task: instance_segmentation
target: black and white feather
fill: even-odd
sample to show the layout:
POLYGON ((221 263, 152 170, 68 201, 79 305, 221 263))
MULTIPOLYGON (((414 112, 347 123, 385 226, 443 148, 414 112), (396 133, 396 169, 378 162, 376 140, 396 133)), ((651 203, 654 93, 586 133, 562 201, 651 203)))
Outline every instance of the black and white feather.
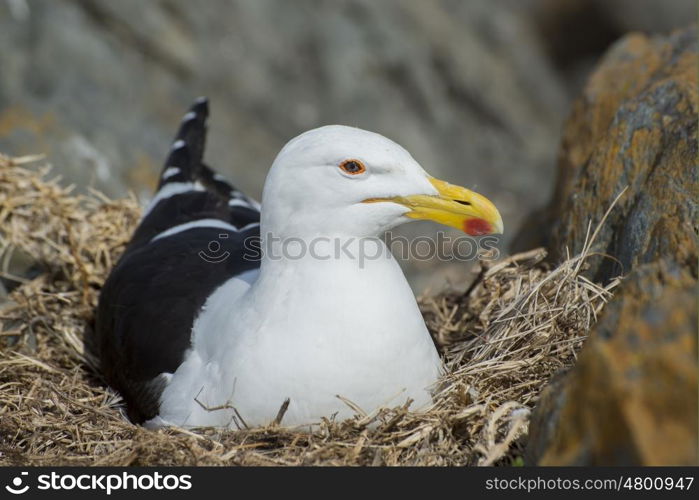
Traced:
POLYGON ((103 287, 99 302, 93 347, 99 356, 102 370, 109 384, 120 392, 126 402, 129 418, 138 424, 158 415, 161 393, 168 379, 182 362, 190 345, 192 326, 207 299, 218 287, 231 278, 259 267, 259 255, 249 251, 259 239, 260 205, 247 197, 203 163, 209 102, 204 98, 199 98, 184 117, 161 174, 158 188, 128 246, 103 287))

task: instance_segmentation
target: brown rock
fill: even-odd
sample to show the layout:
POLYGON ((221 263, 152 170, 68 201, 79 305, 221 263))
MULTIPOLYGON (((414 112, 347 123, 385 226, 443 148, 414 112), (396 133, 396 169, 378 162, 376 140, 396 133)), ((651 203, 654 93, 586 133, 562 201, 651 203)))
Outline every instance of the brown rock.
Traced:
POLYGON ((697 64, 696 29, 688 29, 665 38, 630 35, 618 42, 606 55, 576 103, 564 133, 555 194, 544 218, 554 229, 547 239, 554 258, 564 257, 566 246, 573 253, 581 252, 590 221, 594 229, 617 195, 628 187, 598 236, 599 251, 613 258, 598 258, 588 271, 594 279, 604 281, 629 272, 592 332, 574 368, 545 388, 531 420, 527 462, 550 465, 672 465, 697 463, 697 310, 696 295, 699 230, 697 216, 697 64))
POLYGON ((574 369, 545 390, 535 411, 530 427, 528 462, 543 465, 688 465, 697 463, 697 322, 695 280, 679 270, 658 263, 640 267, 627 280, 594 329, 593 337, 585 346, 574 369))
POLYGON ((543 243, 550 248, 553 260, 565 257, 567 248, 574 254, 582 250, 589 222, 595 227, 618 194, 627 186, 627 191, 610 215, 597 240, 599 250, 618 259, 597 259, 589 273, 601 282, 630 271, 634 266, 671 255, 675 261, 690 268, 697 275, 698 224, 696 195, 698 185, 697 162, 697 111, 699 100, 697 89, 697 29, 688 29, 664 38, 632 34, 617 42, 603 59, 574 106, 564 132, 553 199, 546 211, 531 217, 517 239, 515 248, 543 243))

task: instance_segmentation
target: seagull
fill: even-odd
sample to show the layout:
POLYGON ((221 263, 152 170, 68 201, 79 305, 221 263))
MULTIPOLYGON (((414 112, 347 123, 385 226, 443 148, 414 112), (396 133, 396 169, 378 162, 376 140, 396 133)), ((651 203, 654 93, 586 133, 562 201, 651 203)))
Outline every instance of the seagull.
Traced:
POLYGON ((431 220, 475 236, 502 233, 504 224, 496 207, 485 196, 431 177, 403 147, 381 135, 354 127, 331 125, 310 130, 287 142, 275 159, 265 181, 261 204, 243 194, 202 161, 209 113, 207 99, 199 97, 185 115, 160 176, 159 185, 129 243, 101 289, 93 336, 87 340, 100 359, 100 369, 107 383, 122 395, 130 421, 150 427, 161 426, 239 428, 280 423, 289 428, 311 426, 325 418, 343 419, 410 401, 412 411, 422 411, 431 405, 434 386, 443 371, 443 363, 428 332, 414 296, 400 268, 381 237, 389 229, 412 220, 431 220))

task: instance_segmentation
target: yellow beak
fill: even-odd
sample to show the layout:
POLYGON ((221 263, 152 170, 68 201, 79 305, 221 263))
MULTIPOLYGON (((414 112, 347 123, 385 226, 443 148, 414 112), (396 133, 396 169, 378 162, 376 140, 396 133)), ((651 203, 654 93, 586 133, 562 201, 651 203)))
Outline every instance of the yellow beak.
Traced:
POLYGON ((439 195, 413 195, 382 199, 373 198, 364 201, 368 203, 373 202, 389 201, 400 204, 411 209, 405 216, 415 219, 431 220, 461 230, 470 235, 477 236, 492 234, 502 234, 504 229, 502 219, 495 205, 485 197, 473 191, 433 178, 429 178, 430 183, 437 189, 439 195))

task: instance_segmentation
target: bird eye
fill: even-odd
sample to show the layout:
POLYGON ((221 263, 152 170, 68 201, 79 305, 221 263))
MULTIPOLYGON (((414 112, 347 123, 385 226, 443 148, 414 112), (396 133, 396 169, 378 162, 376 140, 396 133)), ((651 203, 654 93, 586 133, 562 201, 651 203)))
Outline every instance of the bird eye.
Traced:
POLYGON ((339 166, 342 171, 348 174, 352 175, 356 175, 364 173, 367 170, 363 163, 359 160, 354 159, 350 159, 342 162, 339 166))

